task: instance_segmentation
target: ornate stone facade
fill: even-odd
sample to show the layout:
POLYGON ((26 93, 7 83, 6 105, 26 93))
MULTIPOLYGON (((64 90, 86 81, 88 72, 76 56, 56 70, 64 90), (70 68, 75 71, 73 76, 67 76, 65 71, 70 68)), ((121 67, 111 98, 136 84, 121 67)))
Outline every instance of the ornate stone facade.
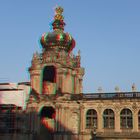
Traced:
MULTIPOLYGON (((43 34, 40 41, 42 46, 42 52, 40 53, 36 52, 33 56, 31 66, 29 69, 31 86, 31 90, 29 98, 27 101, 27 106, 26 111, 22 112, 17 112, 20 117, 23 120, 21 124, 23 128, 19 133, 16 128, 13 134, 6 134, 6 139, 18 140, 22 139, 31 140, 95 140, 136 140, 140 139, 140 92, 137 92, 134 83, 132 87, 132 92, 120 92, 116 87, 116 92, 112 93, 103 93, 101 88, 98 89, 99 93, 89 94, 83 94, 82 89, 82 82, 84 74, 84 68, 82 68, 80 62, 81 57, 80 55, 80 50, 77 55, 73 55, 72 51, 75 46, 75 41, 69 33, 64 33, 64 19, 62 15, 63 10, 61 7, 57 7, 55 16, 52 24, 53 28, 53 32, 43 34)), ((0 140, 2 137, 0 134, 0 140)))
POLYGON ((80 65, 80 50, 77 56, 72 55, 72 50, 74 47, 71 42, 75 40, 73 38, 67 39, 68 33, 64 33, 64 24, 62 13, 63 9, 59 6, 56 10, 56 14, 54 18, 53 27, 54 31, 51 33, 42 34, 41 43, 43 47, 43 51, 41 54, 35 53, 32 60, 32 64, 29 70, 31 77, 31 85, 32 89, 38 98, 29 103, 27 109, 34 108, 37 114, 40 114, 37 124, 37 133, 40 139, 45 139, 45 137, 49 137, 49 139, 58 140, 88 140, 96 138, 97 139, 111 140, 118 139, 122 140, 131 139, 140 139, 139 129, 140 125, 139 112, 140 108, 139 101, 140 93, 135 90, 134 92, 135 87, 132 88, 133 92, 124 93, 117 90, 116 93, 101 93, 99 89, 99 94, 82 94, 82 80, 84 73, 84 69, 80 65), (43 129, 41 123, 43 118, 45 118, 43 125, 47 127, 44 128, 49 131, 48 135, 43 137, 43 129), (44 73, 45 69, 43 68, 49 66, 53 66, 55 70, 55 74, 53 74, 53 69, 49 74, 49 69, 47 74, 44 73), (44 92, 42 92, 43 82, 46 82, 46 87, 52 84, 52 90, 47 90, 44 92), (48 75, 54 75, 54 80, 42 78, 48 75), (45 115, 41 112, 45 111, 45 115), (48 116, 49 113, 52 116, 48 116), (55 114, 55 117, 52 115, 55 114))

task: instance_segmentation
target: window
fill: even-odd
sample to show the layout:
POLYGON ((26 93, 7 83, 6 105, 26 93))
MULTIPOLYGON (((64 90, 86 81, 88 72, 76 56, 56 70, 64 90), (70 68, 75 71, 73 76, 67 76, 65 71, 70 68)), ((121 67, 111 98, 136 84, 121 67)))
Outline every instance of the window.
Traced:
POLYGON ((97 114, 96 110, 92 109, 90 109, 87 111, 86 118, 86 128, 97 128, 97 114))
POLYGON ((140 110, 138 113, 138 127, 140 130, 140 110))
POLYGON ((130 109, 123 109, 120 114, 120 124, 121 128, 126 128, 124 129, 131 128, 132 130, 133 126, 133 122, 132 113, 130 109))
POLYGON ((104 109, 103 116, 104 128, 112 128, 113 130, 114 126, 114 114, 113 110, 110 109, 106 109, 105 111, 104 109))
POLYGON ((43 81, 45 81, 54 82, 52 83, 56 82, 56 68, 53 66, 45 66, 43 72, 43 81))
POLYGON ((53 84, 51 84, 56 82, 56 68, 53 66, 45 66, 43 70, 43 78, 42 89, 42 93, 47 94, 45 93, 49 94, 53 92, 53 84))

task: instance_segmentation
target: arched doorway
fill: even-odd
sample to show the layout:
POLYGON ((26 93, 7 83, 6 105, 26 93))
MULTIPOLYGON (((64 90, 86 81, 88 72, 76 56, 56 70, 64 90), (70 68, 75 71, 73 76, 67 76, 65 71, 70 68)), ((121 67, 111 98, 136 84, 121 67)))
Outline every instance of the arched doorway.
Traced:
POLYGON ((49 140, 53 140, 53 135, 55 124, 55 113, 56 113, 55 109, 51 106, 44 106, 41 110, 39 116, 40 114, 40 124, 41 122, 40 129, 40 140, 45 139, 49 140))
POLYGON ((55 109, 51 106, 45 106, 41 109, 40 116, 41 118, 45 118, 43 117, 51 119, 55 119, 55 109))
POLYGON ((55 116, 56 112, 54 108, 51 106, 45 106, 41 109, 40 114, 40 119, 43 126, 44 124, 44 127, 50 131, 53 131, 54 130, 55 116))

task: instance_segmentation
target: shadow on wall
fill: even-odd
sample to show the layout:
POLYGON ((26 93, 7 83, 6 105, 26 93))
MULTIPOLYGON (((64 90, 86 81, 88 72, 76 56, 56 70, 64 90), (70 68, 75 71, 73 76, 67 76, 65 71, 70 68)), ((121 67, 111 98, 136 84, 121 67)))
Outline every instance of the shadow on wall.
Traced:
POLYGON ((38 138, 34 140, 47 140, 45 139, 50 140, 79 140, 79 136, 75 134, 70 130, 65 127, 66 126, 61 125, 61 123, 59 122, 56 123, 61 127, 61 129, 65 130, 63 131, 53 131, 47 128, 42 123, 41 126, 40 134, 38 134, 38 138))
MULTIPOLYGON (((45 139, 50 140, 79 140, 78 135, 75 134, 70 130, 63 125, 62 126, 61 122, 55 120, 54 117, 56 116, 52 116, 52 118, 46 119, 45 117, 40 119, 40 134, 39 132, 37 137, 39 137, 35 140, 47 140, 45 139), (53 127, 53 126, 55 126, 55 131, 53 127)), ((51 114, 54 115, 54 113, 51 114)))

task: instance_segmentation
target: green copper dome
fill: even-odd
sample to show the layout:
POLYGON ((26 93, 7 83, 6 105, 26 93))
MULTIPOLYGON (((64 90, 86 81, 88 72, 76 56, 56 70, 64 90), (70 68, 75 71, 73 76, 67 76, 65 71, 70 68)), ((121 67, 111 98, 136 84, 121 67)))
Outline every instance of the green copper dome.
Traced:
POLYGON ((64 19, 62 15, 63 9, 60 7, 58 7, 55 9, 56 13, 54 17, 54 20, 52 24, 53 28, 53 32, 46 33, 45 32, 42 36, 40 41, 42 45, 42 47, 48 50, 48 49, 57 48, 61 50, 64 50, 68 52, 72 51, 72 50, 75 46, 75 41, 69 33, 63 33, 65 24, 63 20, 64 19))

